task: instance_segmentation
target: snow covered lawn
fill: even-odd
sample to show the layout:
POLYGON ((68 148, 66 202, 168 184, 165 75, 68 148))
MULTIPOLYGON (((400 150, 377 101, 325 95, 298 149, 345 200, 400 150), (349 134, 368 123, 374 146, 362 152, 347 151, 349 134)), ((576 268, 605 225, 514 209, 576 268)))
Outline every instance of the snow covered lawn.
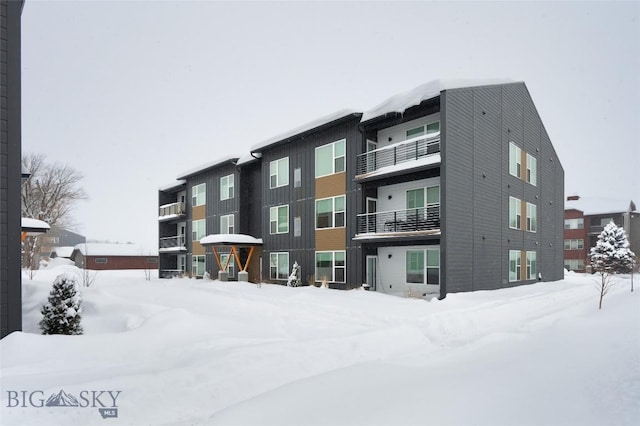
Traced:
POLYGON ((92 288, 82 288, 84 336, 43 336, 39 334, 40 306, 45 302, 55 276, 74 267, 62 266, 38 272, 34 280, 23 280, 24 333, 14 333, 1 340, 1 392, 0 425, 92 424, 175 425, 191 424, 352 425, 454 424, 607 425, 640 423, 640 289, 632 294, 627 276, 605 297, 602 311, 598 311, 594 277, 571 274, 562 281, 500 290, 449 295, 444 301, 407 299, 359 290, 343 291, 307 287, 289 288, 281 286, 182 279, 145 281, 143 271, 100 271, 92 288), (37 407, 52 394, 60 401, 73 394, 80 403, 78 407, 37 407), (117 418, 105 418, 100 406, 117 407, 117 418))

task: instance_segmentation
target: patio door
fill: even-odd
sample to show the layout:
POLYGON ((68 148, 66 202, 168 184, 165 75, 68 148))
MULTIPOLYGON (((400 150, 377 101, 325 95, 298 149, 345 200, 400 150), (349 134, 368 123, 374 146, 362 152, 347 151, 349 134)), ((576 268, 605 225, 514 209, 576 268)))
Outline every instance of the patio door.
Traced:
POLYGON ((377 260, 378 260, 377 256, 366 256, 366 282, 371 290, 376 290, 377 278, 377 260))
POLYGON ((365 233, 374 233, 378 231, 376 226, 377 220, 376 221, 377 215, 377 199, 375 198, 367 197, 366 202, 366 214, 367 212, 366 221, 366 228, 365 233))

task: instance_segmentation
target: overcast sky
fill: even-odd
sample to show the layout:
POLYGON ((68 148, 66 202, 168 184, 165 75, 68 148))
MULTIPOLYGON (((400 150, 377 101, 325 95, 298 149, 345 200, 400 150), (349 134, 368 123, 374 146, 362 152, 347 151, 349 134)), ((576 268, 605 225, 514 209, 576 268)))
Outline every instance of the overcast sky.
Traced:
POLYGON ((22 16, 22 152, 47 154, 49 160, 70 164, 84 175, 83 186, 90 198, 78 204, 74 216, 87 238, 137 242, 150 249, 157 249, 158 188, 173 181, 181 172, 220 157, 244 154, 251 145, 342 108, 369 109, 388 97, 435 79, 464 78, 509 78, 525 82, 565 170, 565 193, 631 199, 640 205, 640 2, 348 2, 256 2, 68 2, 27 0, 22 16))

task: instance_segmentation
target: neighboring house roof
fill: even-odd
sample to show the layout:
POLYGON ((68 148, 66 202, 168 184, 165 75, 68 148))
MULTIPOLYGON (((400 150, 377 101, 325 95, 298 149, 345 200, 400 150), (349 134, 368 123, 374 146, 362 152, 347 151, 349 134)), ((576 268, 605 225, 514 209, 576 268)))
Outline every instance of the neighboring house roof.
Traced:
POLYGON ((24 178, 28 178, 30 175, 30 173, 28 169, 23 165, 22 164, 21 173, 21 177, 24 178))
POLYGON ((606 197, 581 197, 577 200, 573 200, 565 201, 565 210, 575 209, 581 211, 586 215, 604 214, 613 213, 622 213, 632 211, 637 211, 635 203, 631 200, 628 200, 606 197))
POLYGON ((352 109, 343 109, 321 117, 285 132, 272 137, 251 147, 251 152, 259 152, 270 146, 284 141, 288 139, 316 129, 323 126, 334 122, 349 116, 353 116, 361 113, 352 109))
POLYGON ((182 179, 180 179, 168 184, 164 185, 160 187, 159 186, 159 191, 168 191, 181 188, 182 186, 186 184, 186 180, 182 179))
POLYGON ((23 232, 38 234, 47 232, 50 228, 49 224, 43 221, 35 219, 30 218, 26 218, 22 217, 21 220, 21 227, 23 232))
POLYGON ((74 250, 74 246, 63 246, 61 247, 55 247, 51 250, 51 254, 55 253, 57 257, 70 258, 72 257, 72 254, 74 250))
POLYGON ((200 245, 262 245, 264 240, 243 234, 213 234, 205 237, 200 240, 200 245))
POLYGON ((78 252, 85 256, 143 256, 147 257, 153 255, 145 252, 143 248, 135 244, 121 244, 99 243, 82 243, 74 246, 74 252, 78 252))
POLYGON ((361 123, 365 122, 390 113, 404 113, 408 108, 418 105, 426 100, 438 97, 442 91, 446 90, 473 87, 477 87, 513 83, 517 82, 509 79, 448 79, 430 81, 405 92, 397 94, 391 97, 369 110, 364 112, 361 118, 361 123))
POLYGON ((229 163, 235 164, 238 160, 239 157, 235 156, 228 156, 226 157, 220 158, 216 160, 208 162, 199 166, 184 172, 179 175, 177 179, 184 179, 188 177, 205 171, 209 169, 229 163))

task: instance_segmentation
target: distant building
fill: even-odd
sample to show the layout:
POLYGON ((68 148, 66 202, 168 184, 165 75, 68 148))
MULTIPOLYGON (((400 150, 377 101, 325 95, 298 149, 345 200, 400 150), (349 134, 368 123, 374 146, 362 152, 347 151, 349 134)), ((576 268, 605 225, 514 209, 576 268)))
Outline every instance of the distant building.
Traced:
MULTIPOLYGON (((42 238, 41 249, 41 258, 46 259, 50 258, 53 250, 56 248, 65 247, 74 247, 79 244, 86 242, 86 237, 72 231, 65 229, 54 227, 46 234, 39 238, 42 238)), ((64 258, 69 256, 60 256, 64 258)))
POLYGON ((565 203, 564 242, 564 261, 565 269, 580 272, 588 271, 590 249, 596 245, 598 236, 607 224, 612 221, 618 226, 624 229, 630 244, 630 248, 636 255, 640 254, 640 215, 633 200, 623 200, 603 197, 597 198, 582 197, 574 195, 568 197, 565 203))
POLYGON ((147 269, 154 270, 158 268, 158 255, 145 254, 143 249, 136 245, 130 244, 83 243, 76 246, 71 254, 71 258, 77 267, 92 270, 115 270, 138 269, 147 269))

